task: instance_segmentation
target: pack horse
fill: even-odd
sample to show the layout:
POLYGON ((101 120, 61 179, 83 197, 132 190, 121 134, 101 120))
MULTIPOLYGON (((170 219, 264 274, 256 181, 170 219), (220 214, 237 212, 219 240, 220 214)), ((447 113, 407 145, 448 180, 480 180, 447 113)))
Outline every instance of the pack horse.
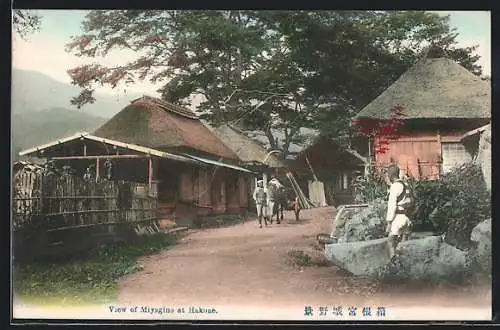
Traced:
POLYGON ((267 187, 268 195, 268 203, 270 219, 271 225, 273 222, 273 218, 276 214, 276 220, 279 225, 284 218, 283 213, 284 210, 290 210, 294 211, 296 221, 299 221, 300 205, 298 201, 298 197, 293 198, 295 199, 290 199, 285 186, 281 184, 277 178, 272 178, 268 183, 267 187))

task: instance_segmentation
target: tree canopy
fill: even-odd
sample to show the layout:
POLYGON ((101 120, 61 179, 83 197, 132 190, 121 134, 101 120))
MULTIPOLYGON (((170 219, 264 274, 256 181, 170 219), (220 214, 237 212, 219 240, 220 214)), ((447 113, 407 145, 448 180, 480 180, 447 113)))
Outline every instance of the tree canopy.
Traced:
POLYGON ((18 34, 21 38, 26 40, 29 36, 39 30, 41 23, 41 17, 29 11, 16 9, 13 9, 12 23, 14 31, 18 34))
POLYGON ((475 74, 481 74, 481 69, 477 64, 479 56, 473 54, 476 47, 457 47, 456 32, 449 26, 449 17, 421 11, 169 11, 145 10, 91 10, 84 20, 82 35, 76 36, 68 45, 68 51, 80 56, 105 56, 114 48, 134 50, 139 58, 124 65, 109 68, 92 62, 68 71, 74 84, 82 87, 82 92, 71 101, 78 107, 93 101, 93 90, 104 84, 115 87, 124 82, 129 83, 146 79, 158 84, 158 90, 165 100, 188 106, 193 95, 201 95, 203 100, 198 109, 200 116, 215 125, 225 122, 237 123, 246 128, 265 131, 272 149, 280 149, 287 154, 290 143, 301 139, 300 128, 305 127, 316 129, 343 142, 349 140, 351 118, 365 105, 377 96, 414 63, 432 45, 440 47, 452 58, 475 74), (285 139, 279 143, 274 135, 277 130, 281 132, 285 139))

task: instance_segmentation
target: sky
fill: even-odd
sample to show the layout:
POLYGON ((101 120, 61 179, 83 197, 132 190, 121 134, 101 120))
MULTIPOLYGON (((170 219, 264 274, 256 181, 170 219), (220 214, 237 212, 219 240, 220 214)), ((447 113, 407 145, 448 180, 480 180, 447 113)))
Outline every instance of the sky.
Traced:
MULTIPOLYGON (((80 58, 66 52, 65 45, 71 40, 71 36, 75 36, 81 34, 81 22, 88 11, 72 10, 39 10, 35 12, 42 16, 42 23, 40 31, 30 36, 27 42, 14 36, 13 43, 13 68, 38 71, 45 74, 59 81, 69 83, 70 79, 66 71, 79 65, 89 63, 90 59, 80 58)), ((475 44, 479 45, 477 52, 481 57, 479 61, 485 75, 490 75, 491 69, 491 63, 490 11, 442 11, 437 13, 444 15, 450 15, 450 25, 455 28, 459 34, 457 40, 461 46, 471 46, 475 44)), ((98 60, 102 65, 111 64, 115 65, 125 63, 137 57, 134 53, 119 50, 110 53, 106 58, 98 60)), ((146 81, 126 87, 128 91, 147 94, 155 97, 158 87, 146 81)), ((123 87, 112 90, 109 86, 98 89, 101 92, 116 95, 123 93, 123 87)))

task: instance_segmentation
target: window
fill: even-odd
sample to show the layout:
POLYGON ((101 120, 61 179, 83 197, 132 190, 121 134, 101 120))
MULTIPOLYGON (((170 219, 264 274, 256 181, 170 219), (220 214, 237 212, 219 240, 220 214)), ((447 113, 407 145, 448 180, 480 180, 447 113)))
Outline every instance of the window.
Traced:
POLYGON ((347 172, 340 172, 339 175, 339 185, 340 190, 347 190, 349 187, 349 176, 347 172))
POLYGON ((221 182, 220 187, 220 202, 224 202, 225 200, 225 182, 221 182))
POLYGON ((463 144, 459 142, 455 142, 451 143, 447 142, 447 143, 441 143, 442 161, 443 159, 442 168, 443 173, 447 173, 453 168, 459 166, 472 160, 471 156, 466 150, 463 144))
POLYGON ((348 173, 344 172, 343 173, 343 183, 342 188, 345 190, 349 188, 348 186, 349 184, 349 180, 348 173))

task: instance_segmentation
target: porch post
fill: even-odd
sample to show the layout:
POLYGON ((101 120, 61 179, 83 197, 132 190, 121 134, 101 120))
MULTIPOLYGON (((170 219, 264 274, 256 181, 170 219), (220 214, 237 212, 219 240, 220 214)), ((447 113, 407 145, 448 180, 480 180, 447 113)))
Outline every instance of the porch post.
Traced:
POLYGON ((148 175, 148 181, 149 189, 151 189, 152 183, 153 169, 152 158, 153 157, 149 156, 149 160, 148 175))
POLYGON ((367 174, 370 175, 372 168, 372 162, 371 145, 371 138, 369 135, 368 140, 368 169, 367 174))
MULTIPOLYGON (((441 134, 439 130, 437 130, 437 138, 438 156, 437 163, 438 161, 436 168, 437 166, 437 178, 438 180, 442 172, 442 149, 441 138, 441 134)), ((431 167, 432 169, 432 165, 431 163, 431 167)))
POLYGON ((96 182, 98 181, 99 177, 99 157, 96 157, 96 182))

